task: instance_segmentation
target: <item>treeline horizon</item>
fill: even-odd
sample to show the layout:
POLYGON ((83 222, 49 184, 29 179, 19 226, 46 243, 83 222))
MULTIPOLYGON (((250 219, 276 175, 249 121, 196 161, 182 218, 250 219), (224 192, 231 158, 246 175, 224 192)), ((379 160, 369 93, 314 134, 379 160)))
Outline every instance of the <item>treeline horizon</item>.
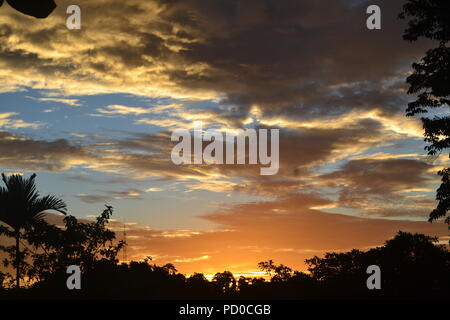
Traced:
POLYGON ((315 256, 305 260, 307 272, 298 271, 282 264, 276 264, 272 259, 258 263, 258 267, 268 275, 268 279, 261 277, 236 277, 229 271, 219 272, 209 281, 203 273, 195 273, 189 276, 179 273, 175 266, 170 263, 160 266, 153 263, 150 257, 140 261, 120 262, 116 257, 125 244, 122 240, 113 245, 115 233, 105 228, 112 214, 112 207, 107 207, 95 222, 84 223, 71 216, 65 218, 66 230, 48 224, 42 220, 29 230, 35 233, 27 238, 34 246, 40 242, 35 237, 48 236, 56 228, 63 232, 78 232, 67 238, 66 249, 58 252, 33 254, 29 255, 30 261, 22 261, 23 277, 33 277, 34 282, 18 289, 14 285, 15 280, 13 275, 0 272, 0 299, 181 299, 220 299, 314 299, 450 299, 450 253, 445 245, 437 245, 438 239, 422 234, 399 231, 394 238, 386 241, 384 245, 365 251, 356 249, 346 252, 328 252, 322 257, 315 256), (70 275, 66 273, 68 263, 78 265, 82 270, 80 290, 68 290, 66 283, 67 279, 70 275), (371 275, 366 272, 369 265, 378 265, 381 270, 381 290, 369 290, 366 284, 367 278, 371 275), (78 255, 73 246, 73 239, 83 240, 91 239, 77 248, 86 251, 86 256, 78 255), (105 239, 105 232, 110 237, 104 244, 99 238, 105 239), (99 236, 97 240, 93 235, 93 231, 99 236))
POLYGON ((440 245, 437 238, 417 233, 400 232, 381 246, 365 251, 356 249, 346 252, 330 252, 321 257, 316 256, 305 260, 307 272, 298 271, 270 260, 258 263, 259 269, 267 273, 270 279, 245 277, 235 278, 231 271, 217 272, 209 282, 203 273, 195 273, 188 277, 178 272, 173 263, 160 266, 153 264, 150 258, 121 264, 117 256, 126 244, 123 240, 117 240, 115 232, 107 228, 114 210, 108 205, 94 221, 81 221, 67 213, 67 206, 63 200, 51 195, 40 196, 35 185, 35 173, 28 178, 19 175, 1 176, 6 187, 0 187, 0 236, 14 239, 14 245, 0 244, 0 250, 7 256, 1 261, 0 280, 0 299, 7 299, 182 299, 357 299, 376 298, 385 299, 450 298, 450 253, 445 245, 440 245), (81 272, 81 289, 69 290, 67 286, 67 267, 77 265, 81 272), (381 271, 381 289, 369 290, 366 283, 369 276, 366 269, 372 265, 378 266, 381 271), (43 218, 48 210, 56 210, 64 215, 63 226, 52 225, 43 218), (8 270, 16 270, 12 275, 8 270))
POLYGON ((270 300, 285 299, 427 299, 450 299, 450 254, 444 245, 436 244, 437 238, 400 231, 393 239, 386 241, 384 245, 365 251, 354 249, 347 252, 330 252, 321 257, 316 256, 305 260, 308 272, 297 271, 271 260, 260 262, 258 267, 267 273, 269 278, 241 276, 237 278, 229 271, 219 272, 209 281, 203 273, 195 273, 188 277, 178 272, 174 264, 156 265, 148 258, 141 261, 120 262, 116 259, 101 258, 94 260, 90 268, 83 271, 80 290, 69 290, 66 285, 68 275, 64 266, 27 287, 17 288, 0 287, 0 299, 169 299, 209 300, 226 299, 266 299, 270 300), (378 265, 381 270, 381 290, 369 290, 366 285, 367 278, 371 275, 366 272, 368 265, 378 265))

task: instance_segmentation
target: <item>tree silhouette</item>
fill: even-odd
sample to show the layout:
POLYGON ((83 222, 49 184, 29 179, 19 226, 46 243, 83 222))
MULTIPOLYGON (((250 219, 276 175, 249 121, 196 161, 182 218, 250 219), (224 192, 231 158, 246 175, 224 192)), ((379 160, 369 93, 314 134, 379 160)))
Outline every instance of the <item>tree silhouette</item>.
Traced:
POLYGON ((217 287, 218 291, 224 294, 228 294, 235 291, 236 289, 236 280, 231 272, 227 271, 225 271, 221 273, 216 273, 213 278, 213 282, 217 287))
POLYGON ((54 196, 49 195, 41 197, 36 189, 35 180, 36 174, 31 175, 31 177, 26 179, 19 175, 15 175, 7 176, 2 173, 2 179, 6 187, 0 187, 0 220, 8 225, 13 229, 13 233, 15 240, 15 257, 16 279, 16 287, 20 288, 20 248, 21 230, 30 226, 34 223, 43 219, 46 210, 54 210, 66 215, 66 204, 60 199, 54 196))
MULTIPOLYGON (((63 218, 64 226, 61 227, 50 225, 44 221, 35 224, 27 230, 26 237, 27 242, 36 250, 31 256, 33 263, 28 275, 39 280, 44 280, 59 272, 65 272, 65 268, 70 265, 75 265, 79 266, 82 272, 87 272, 93 269, 98 261, 102 259, 110 263, 114 264, 118 263, 117 254, 125 245, 124 241, 119 241, 118 244, 114 244, 115 236, 115 232, 108 228, 108 224, 111 218, 113 211, 112 206, 107 206, 94 222, 81 222, 73 216, 69 215, 63 218)), ((174 274, 177 270, 171 265, 164 266, 174 274)))
POLYGON ((293 270, 290 268, 282 264, 278 265, 274 264, 273 260, 269 260, 262 262, 258 263, 258 266, 261 270, 266 272, 269 276, 271 276, 272 281, 276 282, 277 281, 286 281, 290 279, 293 274, 293 270))
POLYGON ((3 287, 4 280, 5 278, 5 274, 4 273, 0 271, 0 290, 1 292, 4 288, 3 287))
POLYGON ((434 292, 441 292, 443 288, 448 291, 448 287, 450 284, 450 275, 449 271, 450 255, 445 245, 438 245, 438 239, 421 234, 413 234, 405 232, 399 232, 394 239, 386 241, 384 246, 380 250, 380 260, 379 265, 383 273, 383 277, 390 282, 389 285, 394 288, 405 288, 405 291, 416 292, 420 290, 424 296, 430 295, 434 295, 434 292))
MULTIPOLYGON (((55 2, 52 0, 6 0, 9 5, 18 11, 24 14, 32 16, 38 18, 45 18, 52 13, 56 6, 55 2)), ((0 8, 2 5, 4 0, 0 0, 0 8)))
POLYGON ((343 288, 346 288, 346 294, 357 297, 368 294, 365 282, 367 278, 366 268, 371 265, 378 265, 382 271, 382 289, 379 294, 392 298, 399 297, 403 298, 426 297, 448 297, 448 290, 450 282, 450 273, 449 269, 450 259, 450 254, 445 246, 436 244, 439 239, 420 234, 413 234, 400 231, 393 239, 386 241, 383 246, 371 249, 366 252, 354 249, 348 252, 338 253, 326 253, 324 257, 315 257, 306 260, 309 271, 313 279, 323 284, 326 291, 333 295, 339 296, 343 288))
MULTIPOLYGON (((431 156, 450 147, 450 118, 446 107, 450 107, 450 48, 447 44, 450 38, 450 2, 439 0, 408 0, 399 16, 402 19, 409 19, 403 38, 409 41, 416 41, 420 38, 425 38, 437 41, 438 46, 427 51, 421 61, 413 64, 413 73, 406 79, 409 86, 408 94, 413 94, 417 96, 416 100, 409 103, 406 112, 407 116, 426 113, 433 109, 442 114, 432 118, 422 117, 425 140, 431 144, 425 148, 431 156)), ((442 183, 437 191, 436 198, 438 205, 429 215, 429 222, 445 216, 450 209, 450 167, 437 172, 441 176, 442 183)), ((450 225, 450 218, 445 221, 450 225)))

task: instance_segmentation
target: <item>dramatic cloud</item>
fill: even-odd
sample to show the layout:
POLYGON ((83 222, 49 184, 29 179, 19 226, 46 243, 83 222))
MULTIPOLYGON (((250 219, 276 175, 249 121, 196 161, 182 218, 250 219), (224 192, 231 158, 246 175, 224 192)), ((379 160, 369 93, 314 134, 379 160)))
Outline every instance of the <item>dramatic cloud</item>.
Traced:
MULTIPOLYGON (((235 119, 244 121, 251 107, 256 104, 265 113, 273 115, 288 112, 300 119, 327 114, 338 114, 357 109, 379 109, 391 113, 403 108, 405 101, 403 79, 409 64, 424 51, 420 45, 413 46, 401 40, 404 24, 396 18, 402 2, 378 1, 383 11, 383 29, 374 33, 365 27, 367 3, 341 0, 337 1, 276 1, 210 1, 206 4, 198 0, 176 1, 132 1, 114 4, 107 1, 79 1, 83 14, 83 27, 79 32, 64 29, 65 11, 64 1, 45 22, 35 20, 5 8, 0 30, 0 62, 4 87, 15 88, 22 85, 57 90, 73 94, 88 94, 118 92, 127 92, 141 95, 183 97, 189 99, 209 98, 222 101, 225 106, 231 106, 227 113, 235 119)), ((144 110, 136 108, 134 113, 143 114, 144 110)), ((101 109, 108 113, 115 110, 101 109)))
MULTIPOLYGON (((129 259, 141 259, 150 254, 156 263, 175 262, 182 272, 200 271, 213 273, 227 269, 240 272, 256 269, 257 261, 271 259, 303 269, 302 259, 326 252, 377 246, 400 230, 420 232, 441 236, 447 232, 445 226, 423 222, 434 204, 434 194, 438 181, 435 172, 449 162, 443 154, 432 161, 423 156, 421 120, 404 117, 404 110, 408 101, 405 82, 411 63, 423 54, 428 44, 420 42, 412 44, 401 39, 406 22, 396 19, 403 1, 376 0, 382 11, 382 30, 370 31, 366 27, 368 1, 340 0, 333 1, 267 0, 180 0, 78 1, 82 11, 82 30, 68 30, 65 26, 67 1, 60 0, 56 11, 43 21, 27 17, 5 6, 0 19, 0 94, 18 108, 3 106, 0 115, 0 166, 11 172, 50 172, 63 177, 48 184, 72 184, 63 191, 84 208, 123 199, 133 207, 119 218, 127 220, 126 213, 142 219, 139 224, 126 223, 129 259), (171 131, 176 128, 191 128, 200 120, 204 129, 280 128, 280 167, 277 176, 260 176, 260 165, 174 165, 171 160, 171 131), (174 227, 155 229, 153 225, 165 219, 174 227), (156 217, 148 213, 149 201, 154 201, 156 217), (200 228, 179 227, 188 220, 200 228), (190 208, 185 199, 192 196, 195 202, 190 208), (36 111, 33 104, 46 107, 36 111), (24 110, 31 112, 21 120, 24 110)), ((113 221, 110 226, 120 235, 124 225, 113 221)), ((54 223, 61 223, 60 217, 48 216, 54 223)))

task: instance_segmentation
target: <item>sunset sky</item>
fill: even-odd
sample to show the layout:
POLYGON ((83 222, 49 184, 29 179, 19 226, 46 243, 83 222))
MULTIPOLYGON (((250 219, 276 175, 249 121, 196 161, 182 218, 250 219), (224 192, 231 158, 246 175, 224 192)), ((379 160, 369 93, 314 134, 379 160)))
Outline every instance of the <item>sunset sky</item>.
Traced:
POLYGON ((397 19, 403 1, 202 0, 125 0, 56 1, 58 8, 45 20, 28 17, 12 9, 5 3, 0 9, 0 170, 6 173, 37 174, 38 187, 42 194, 56 194, 67 202, 70 214, 88 221, 101 212, 107 203, 115 208, 113 228, 121 239, 124 224, 127 231, 127 259, 140 260, 150 255, 156 264, 173 263, 181 273, 203 272, 209 274, 229 270, 237 274, 257 274, 257 262, 269 259, 304 270, 304 259, 330 251, 370 248, 381 244, 400 230, 425 233, 447 239, 447 225, 441 222, 430 224, 426 220, 435 203, 435 190, 439 184, 438 169, 448 165, 448 153, 431 158, 426 156, 420 120, 403 115, 408 101, 406 79, 413 61, 420 59, 432 44, 425 42, 408 43, 401 38, 406 23, 397 19), (276 176, 260 176, 259 165, 205 165, 177 166, 171 163, 171 132, 178 128, 193 128, 193 121, 202 121, 204 129, 280 128, 280 170, 276 176), (369 4, 378 4, 382 11, 382 30, 368 30, 366 9, 369 4), (82 30, 67 30, 66 9, 71 3, 81 7, 82 30))

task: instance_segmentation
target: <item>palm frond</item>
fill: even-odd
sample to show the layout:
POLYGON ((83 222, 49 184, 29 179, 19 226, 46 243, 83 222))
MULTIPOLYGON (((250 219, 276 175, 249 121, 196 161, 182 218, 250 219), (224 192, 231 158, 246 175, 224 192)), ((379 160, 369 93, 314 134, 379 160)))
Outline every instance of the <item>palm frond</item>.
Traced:
POLYGON ((30 218, 37 219, 42 219, 43 215, 45 214, 44 211, 51 210, 57 211, 63 214, 67 214, 67 207, 66 203, 62 200, 52 195, 48 195, 41 198, 35 200, 33 204, 30 209, 30 218))
POLYGON ((43 219, 46 210, 54 210, 66 214, 67 207, 63 200, 51 195, 40 197, 35 184, 36 173, 32 175, 28 178, 25 178, 20 175, 15 175, 7 176, 2 173, 2 179, 6 187, 0 187, 0 220, 8 224, 16 230, 24 227, 34 221, 43 219))

